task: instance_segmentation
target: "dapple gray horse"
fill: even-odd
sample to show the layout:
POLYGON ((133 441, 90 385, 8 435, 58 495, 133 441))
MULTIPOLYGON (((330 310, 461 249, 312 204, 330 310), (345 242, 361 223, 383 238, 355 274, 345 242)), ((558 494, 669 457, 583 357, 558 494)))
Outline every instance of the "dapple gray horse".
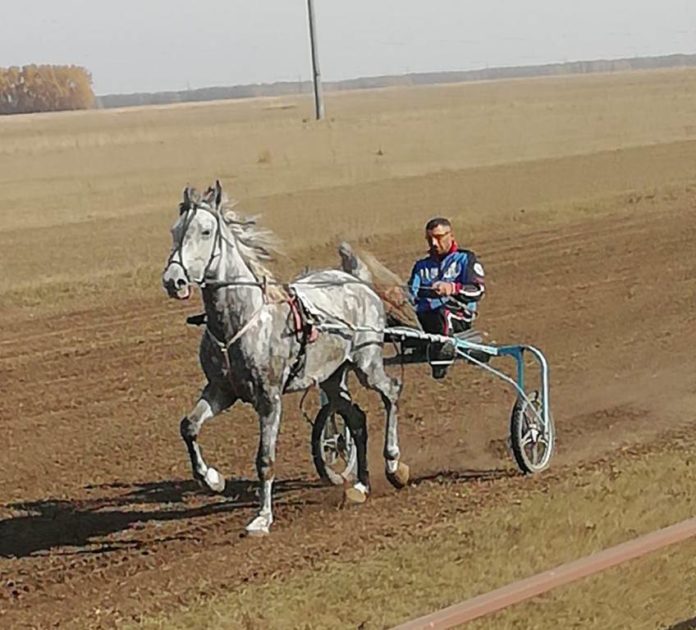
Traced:
MULTIPOLYGON (((224 478, 204 461, 197 438, 203 423, 240 400, 252 404, 259 416, 260 436, 256 465, 260 486, 260 510, 246 528, 249 534, 267 534, 272 523, 272 488, 283 393, 304 391, 318 384, 335 408, 351 404, 345 388, 346 372, 353 371, 364 386, 379 393, 386 411, 384 455, 387 477, 394 486, 403 487, 408 481, 408 467, 399 460, 396 405, 402 383, 384 373, 383 358, 384 305, 375 291, 359 277, 336 269, 308 273, 286 286, 276 282, 267 268, 275 242, 271 233, 233 211, 218 180, 203 196, 187 186, 179 210, 179 216, 172 229, 173 247, 161 280, 171 298, 188 299, 195 284, 201 288, 207 322, 199 350, 200 363, 208 381, 192 411, 181 422, 180 431, 189 453, 194 477, 214 492, 224 491, 224 478), (307 323, 307 313, 325 324, 334 324, 330 331, 320 327, 316 339, 307 323)), ((348 413, 358 456, 358 479, 345 489, 345 500, 361 504, 370 492, 366 450, 367 432, 364 413, 348 413)))

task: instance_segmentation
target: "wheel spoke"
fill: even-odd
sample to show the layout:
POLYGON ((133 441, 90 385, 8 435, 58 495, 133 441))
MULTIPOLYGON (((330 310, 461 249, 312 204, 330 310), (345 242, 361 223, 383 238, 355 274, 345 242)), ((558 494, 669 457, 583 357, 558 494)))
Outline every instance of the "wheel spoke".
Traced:
POLYGON ((327 422, 322 433, 321 448, 322 457, 326 465, 330 467, 340 474, 342 474, 350 467, 355 445, 348 426, 338 414, 333 414, 327 422))
POLYGON ((337 440, 336 436, 326 437, 322 442, 322 448, 326 450, 338 451, 337 440))
POLYGON ((537 397, 532 399, 525 398, 518 400, 513 409, 511 441, 512 451, 519 468, 526 473, 535 473, 545 469, 553 453, 555 439, 553 421, 550 415, 546 415, 547 411, 542 400, 537 397))
POLYGON ((533 442, 532 432, 530 431, 529 431, 523 435, 521 440, 519 445, 523 448, 529 444, 533 442))

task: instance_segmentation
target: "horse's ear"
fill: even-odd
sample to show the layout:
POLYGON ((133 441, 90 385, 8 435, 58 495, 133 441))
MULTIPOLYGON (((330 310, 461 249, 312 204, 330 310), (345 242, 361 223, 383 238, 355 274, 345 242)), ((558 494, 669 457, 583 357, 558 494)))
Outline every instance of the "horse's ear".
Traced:
POLYGON ((182 201, 179 205, 179 213, 182 214, 190 209, 191 205, 191 188, 187 185, 184 189, 182 195, 182 201))
POLYGON ((180 205, 180 213, 188 210, 196 206, 200 201, 200 193, 196 189, 192 187, 187 185, 183 192, 183 199, 180 205))
POLYGON ((215 196, 214 197, 215 207, 219 209, 222 204, 223 198, 223 194, 222 185, 219 179, 216 179, 214 189, 215 196))

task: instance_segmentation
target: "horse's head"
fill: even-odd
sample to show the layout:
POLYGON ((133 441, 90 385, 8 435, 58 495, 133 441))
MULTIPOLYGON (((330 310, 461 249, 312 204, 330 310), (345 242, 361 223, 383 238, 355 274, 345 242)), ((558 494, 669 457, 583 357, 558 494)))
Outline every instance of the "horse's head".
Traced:
POLYGON ((171 230, 173 245, 162 278, 163 285, 170 297, 180 299, 190 298, 192 284, 202 285, 215 274, 221 252, 221 206, 223 202, 221 182, 217 181, 202 197, 194 188, 186 187, 183 192, 183 199, 179 206, 179 216, 171 230))

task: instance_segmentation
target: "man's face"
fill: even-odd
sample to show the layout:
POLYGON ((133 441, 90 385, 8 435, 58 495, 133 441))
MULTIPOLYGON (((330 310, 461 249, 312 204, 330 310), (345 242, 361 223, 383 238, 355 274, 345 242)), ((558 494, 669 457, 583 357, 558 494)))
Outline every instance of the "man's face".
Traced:
POLYGON ((435 228, 426 231, 426 239, 431 254, 439 255, 443 255, 449 252, 454 241, 454 236, 450 227, 444 226, 436 226, 435 228))

